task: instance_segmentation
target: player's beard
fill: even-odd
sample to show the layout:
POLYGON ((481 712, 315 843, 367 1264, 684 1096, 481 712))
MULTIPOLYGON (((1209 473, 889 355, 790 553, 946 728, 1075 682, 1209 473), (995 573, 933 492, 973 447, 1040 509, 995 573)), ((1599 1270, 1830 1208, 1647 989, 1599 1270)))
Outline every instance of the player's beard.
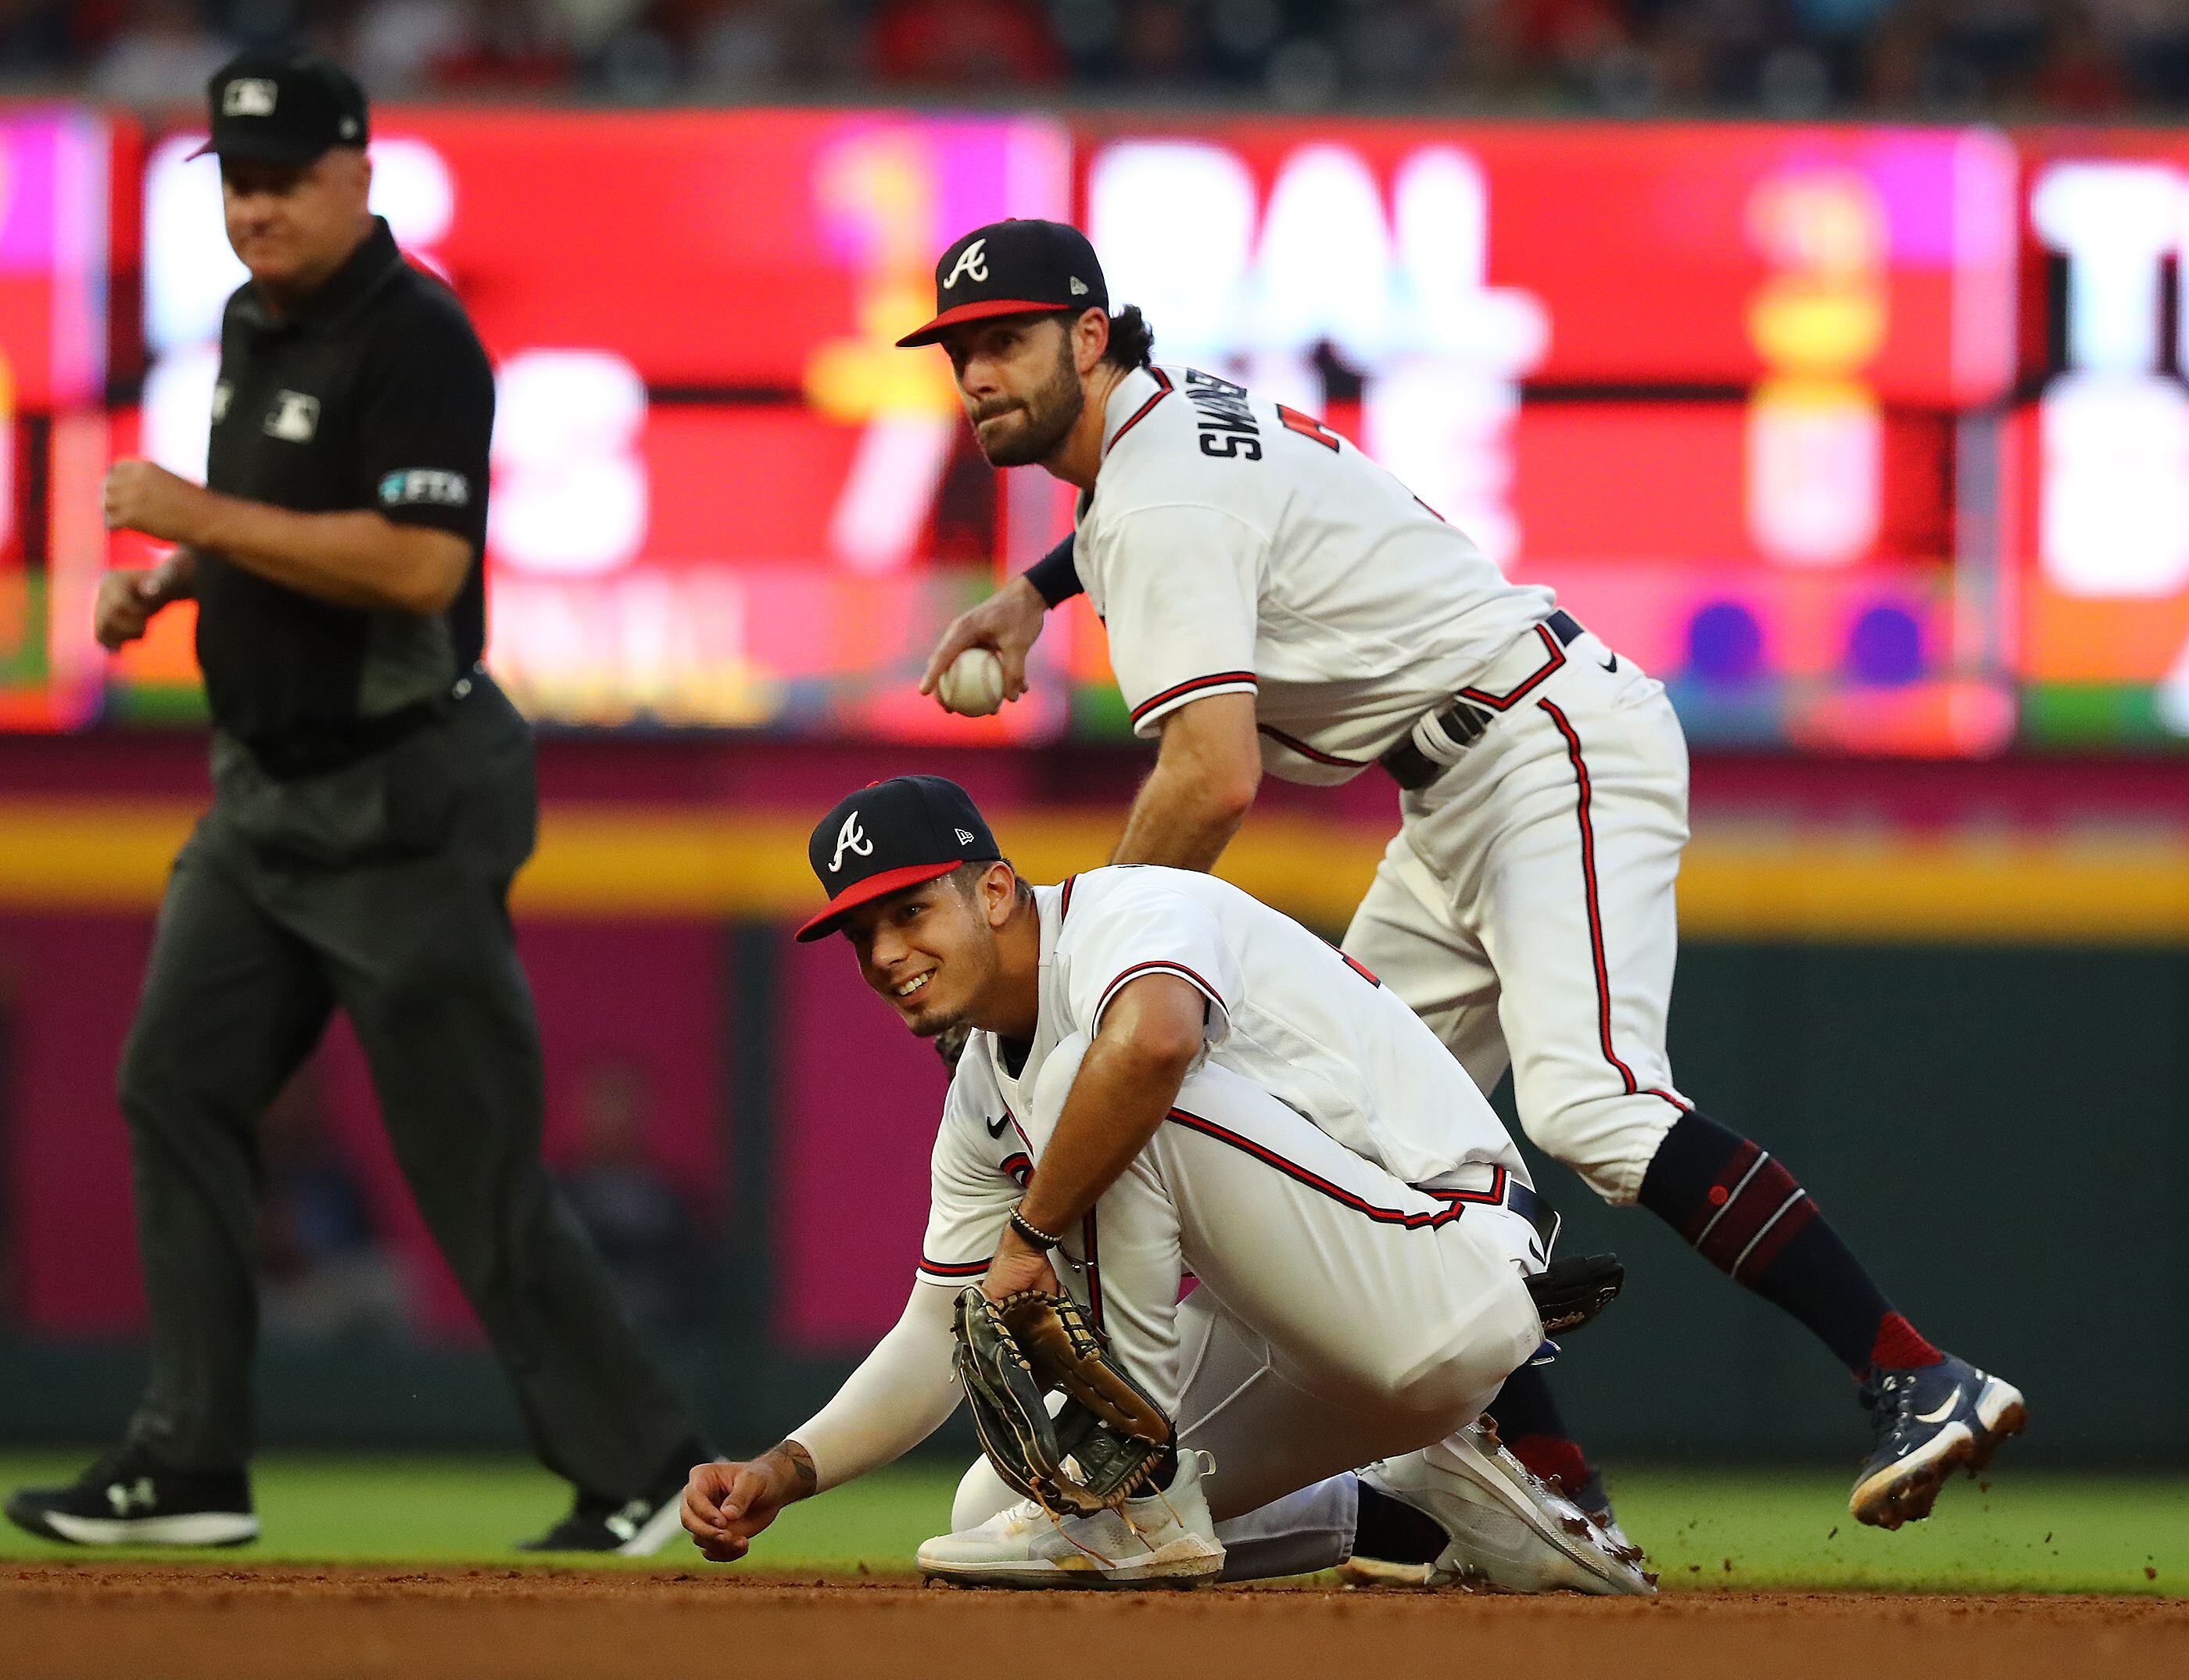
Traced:
POLYGON ((1072 340, 1065 336, 1051 378, 1021 402, 993 407, 975 417, 975 434, 989 463, 997 467, 1009 467, 1037 463, 1049 455, 1072 431, 1083 413, 1086 399, 1071 353, 1072 340), (1021 409, 1025 419, 1017 431, 991 446, 979 429, 979 421, 1015 408, 1021 409))

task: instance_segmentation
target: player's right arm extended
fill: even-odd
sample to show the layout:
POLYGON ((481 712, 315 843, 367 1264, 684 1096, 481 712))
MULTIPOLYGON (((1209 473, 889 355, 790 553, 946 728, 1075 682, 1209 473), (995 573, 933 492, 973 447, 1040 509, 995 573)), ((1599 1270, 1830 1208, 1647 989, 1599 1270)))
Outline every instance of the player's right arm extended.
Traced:
POLYGON ((1190 703, 1165 718, 1157 765, 1138 792, 1110 863, 1116 865, 1149 864, 1204 872, 1211 870, 1252 808, 1262 772, 1256 726, 1256 697, 1252 693, 1220 693, 1190 703))
POLYGON ((731 1561, 744 1556, 752 1541, 784 1507, 891 1462, 922 1441, 946 1420, 961 1397, 953 1373, 952 1287, 916 1281, 904 1314, 823 1410, 781 1443, 753 1460, 701 1464, 692 1471, 683 1500, 682 1523, 703 1553, 715 1561, 731 1561))

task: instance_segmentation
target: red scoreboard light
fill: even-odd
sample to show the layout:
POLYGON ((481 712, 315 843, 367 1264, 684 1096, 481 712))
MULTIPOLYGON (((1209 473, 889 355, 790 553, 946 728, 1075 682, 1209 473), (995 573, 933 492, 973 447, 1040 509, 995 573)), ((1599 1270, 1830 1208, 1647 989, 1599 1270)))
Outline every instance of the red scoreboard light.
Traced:
POLYGON ((2182 381, 2189 349, 2189 141, 2173 133, 2116 130, 2036 133, 2022 137, 2027 161, 2023 207, 2024 387, 2033 398, 2013 410, 2001 447, 2003 546, 2019 591, 2021 668, 2027 680, 2026 728, 2033 740, 2067 744, 2175 741, 2189 736, 2189 390, 2182 381))
POLYGON ((96 714, 102 670, 88 633, 89 601, 105 552, 94 491, 107 455, 103 413, 108 342, 110 163, 115 139, 107 122, 88 112, 40 108, 0 115, 0 728, 48 729, 81 725, 96 714), (48 526, 45 508, 73 492, 79 500, 48 526))
MULTIPOLYGON (((1056 525, 1055 498, 1010 492, 973 451, 945 362, 897 350, 892 341, 931 314, 934 254, 963 226, 1011 215, 1068 215, 1068 138, 1045 121, 788 110, 616 115, 393 110, 376 122, 374 202, 410 256, 456 288, 496 365, 498 391, 490 523, 491 663, 524 707, 547 722, 760 727, 978 739, 1051 735, 1063 726, 1064 695, 976 724, 908 701, 930 636, 1004 559, 1033 557, 1056 525)), ((177 133, 154 149, 147 170, 145 441, 175 470, 201 474, 221 299, 243 278, 221 235, 215 172, 189 159, 198 137, 177 133)))
MULTIPOLYGON (((910 692, 928 639, 951 610, 1066 528, 1068 498, 1040 474, 988 470, 967 436, 942 356, 891 347, 930 308, 934 253, 965 227, 1010 213, 1073 217, 1094 235, 1117 297, 1147 308, 1163 356, 1236 376, 1353 435, 1519 579, 1552 584, 1576 614, 1669 682, 1697 739, 1932 754, 1995 750, 2014 730, 2014 652, 2090 639, 2039 616, 2022 638, 1990 517, 2017 483, 2016 432, 2000 424, 2056 257, 2016 237, 2025 189, 2007 139, 1979 130, 1797 127, 993 118, 848 111, 600 113, 393 110, 377 125, 375 199, 408 252, 458 288, 497 363, 492 522, 493 663, 536 717, 584 726, 635 722, 997 741, 1123 732, 1096 629, 1071 613, 1044 639, 1033 698, 991 721, 950 720, 910 692)), ((144 161, 144 449, 178 471, 201 471, 220 302, 241 276, 221 236, 216 173, 176 133, 144 161)), ((173 636, 122 667, 124 703, 182 674, 173 636)))
POLYGON ((1986 587, 1960 562, 1956 507, 1964 467, 1955 416, 2004 396, 2015 372, 2014 155, 2000 137, 1971 131, 1667 126, 1618 130, 1576 126, 1241 122, 1140 131, 1121 123, 1084 140, 1079 167, 1087 221, 1118 296, 1147 308, 1163 354, 1221 368, 1352 434, 1516 576, 1554 585, 1576 613, 1672 684, 1699 738, 1787 741, 1833 749, 1952 753, 1995 749, 2014 725, 1986 587))

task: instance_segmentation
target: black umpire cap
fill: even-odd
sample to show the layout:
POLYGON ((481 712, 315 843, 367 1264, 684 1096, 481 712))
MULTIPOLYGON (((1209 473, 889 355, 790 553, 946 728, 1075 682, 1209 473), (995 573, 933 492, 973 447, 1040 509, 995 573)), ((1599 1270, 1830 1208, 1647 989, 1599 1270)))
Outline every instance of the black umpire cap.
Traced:
POLYGON ((992 862, 1002 857, 988 826, 965 790, 944 778, 913 774, 875 783, 840 801, 814 829, 809 842, 809 862, 824 891, 832 894, 825 908, 798 929, 795 936, 801 942, 822 938, 835 930, 846 912, 896 891, 939 878, 968 862, 992 862))
POLYGON ((953 242, 936 265, 936 314, 930 321, 897 342, 901 348, 936 342, 945 330, 960 323, 1003 315, 1109 306, 1106 282, 1090 240, 1076 227, 1052 221, 1014 218, 979 227, 953 242))
POLYGON ((365 147, 370 135, 366 97, 357 82, 340 66, 316 56, 272 51, 246 51, 228 62, 207 83, 212 136, 194 156, 211 151, 227 158, 300 166, 309 164, 334 147, 365 147))

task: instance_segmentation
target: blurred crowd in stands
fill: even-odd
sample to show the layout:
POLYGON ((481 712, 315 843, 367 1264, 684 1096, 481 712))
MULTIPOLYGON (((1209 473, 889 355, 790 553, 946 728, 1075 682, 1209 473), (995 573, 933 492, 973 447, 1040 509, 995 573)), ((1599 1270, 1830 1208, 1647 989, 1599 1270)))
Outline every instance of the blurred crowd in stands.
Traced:
POLYGON ((2079 118, 2167 113, 2189 105, 2189 0, 0 0, 0 85, 20 89, 84 89, 117 102, 155 106, 193 99, 206 75, 238 44, 308 42, 350 62, 380 98, 558 97, 617 102, 713 101, 891 97, 1011 105, 1049 98, 1225 101, 1305 110, 1332 106, 1641 114, 1692 111, 1790 117, 1873 112, 1922 117, 2079 118))

